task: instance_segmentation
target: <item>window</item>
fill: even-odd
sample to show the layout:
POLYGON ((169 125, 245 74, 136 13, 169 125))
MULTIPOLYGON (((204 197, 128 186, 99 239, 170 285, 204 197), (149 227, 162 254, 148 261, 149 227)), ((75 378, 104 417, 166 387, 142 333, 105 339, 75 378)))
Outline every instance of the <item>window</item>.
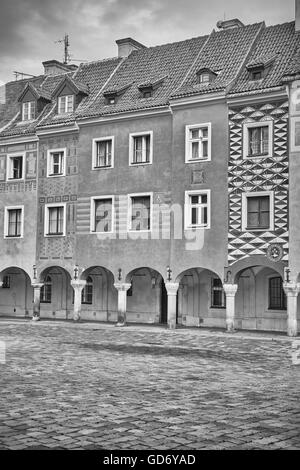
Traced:
POLYGON ((114 137, 104 137, 106 138, 93 139, 93 169, 106 168, 113 168, 114 162, 114 137))
POLYGON ((9 289, 10 287, 10 277, 9 275, 5 275, 4 277, 3 275, 3 279, 2 288, 6 288, 9 289))
POLYGON ((210 82, 210 75, 207 71, 206 73, 203 73, 199 74, 199 83, 206 83, 210 82))
POLYGON ((208 124, 190 125, 186 126, 186 152, 185 159, 186 163, 196 162, 198 161, 211 160, 211 123, 206 123, 208 124))
POLYGON ((16 155, 8 155, 7 162, 7 180, 23 179, 23 168, 24 154, 20 155, 20 154, 16 155))
POLYGON ((251 80, 259 80, 263 78, 263 70, 259 70, 251 72, 251 80))
POLYGON ((151 132, 130 134, 130 138, 129 149, 130 149, 129 162, 130 165, 147 164, 152 164, 153 142, 152 144, 153 138, 153 134, 151 130, 151 132))
POLYGON ((244 124, 244 148, 243 150, 244 158, 263 157, 268 157, 272 156, 272 147, 273 143, 272 128, 272 121, 264 121, 266 122, 252 123, 248 123, 244 124))
POLYGON ((96 197, 91 199, 91 232, 102 233, 109 233, 113 232, 114 208, 114 200, 113 196, 107 196, 99 198, 96 197))
POLYGON ((47 177, 52 177, 65 176, 65 167, 66 153, 66 149, 55 149, 53 150, 48 150, 47 159, 47 177))
POLYGON ((225 308, 226 306, 226 300, 225 293, 223 288, 222 281, 218 278, 214 278, 212 279, 211 280, 211 306, 217 308, 225 308))
POLYGON ((25 121, 30 120, 34 120, 35 118, 35 110, 36 106, 35 105, 35 101, 32 101, 28 102, 24 102, 22 105, 22 120, 25 121))
POLYGON ((58 99, 58 114, 62 114, 69 113, 73 112, 74 108, 74 95, 66 95, 64 96, 60 96, 58 99))
POLYGON ((130 199, 129 218, 129 230, 134 231, 147 231, 151 230, 151 211, 152 195, 130 195, 129 197, 130 199))
POLYGON ((49 275, 47 276, 46 276, 44 284, 41 288, 40 295, 40 302, 45 303, 51 303, 52 293, 52 279, 49 275))
POLYGON ((242 231, 251 230, 274 230, 274 195, 273 191, 267 191, 263 192, 242 193, 242 231))
POLYGON ((210 228, 210 190, 206 190, 204 191, 187 191, 185 194, 185 229, 202 228, 210 228))
POLYGON ((84 304, 92 304, 93 302, 93 281, 91 277, 89 276, 88 275, 86 282, 86 284, 83 289, 82 292, 81 302, 84 304))
POLYGON ((24 206, 15 206, 13 207, 6 207, 5 210, 4 233, 5 238, 19 238, 23 237, 23 218, 24 206))
POLYGON ((45 236, 65 236, 65 205, 52 205, 50 204, 45 206, 45 236))
POLYGON ((278 276, 279 277, 273 277, 269 279, 269 309, 278 310, 285 310, 286 308, 286 295, 283 289, 282 280, 282 278, 278 276))

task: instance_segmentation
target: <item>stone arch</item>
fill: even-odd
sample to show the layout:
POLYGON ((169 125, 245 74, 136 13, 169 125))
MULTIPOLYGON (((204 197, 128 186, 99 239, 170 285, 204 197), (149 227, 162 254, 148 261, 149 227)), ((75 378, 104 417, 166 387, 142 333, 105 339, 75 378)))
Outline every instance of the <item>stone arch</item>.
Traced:
POLYGON ((94 265, 83 270, 80 275, 80 280, 85 281, 89 278, 91 278, 93 282, 92 291, 92 298, 90 303, 84 302, 85 290, 88 288, 87 285, 83 288, 82 294, 81 317, 83 320, 104 321, 112 322, 117 320, 117 292, 114 286, 115 279, 113 273, 108 269, 102 266, 94 265))
POLYGON ((0 314, 6 316, 30 317, 33 303, 33 289, 31 285, 31 278, 27 272, 24 269, 17 266, 7 266, 0 273, 0 280, 2 283, 2 288, 0 288, 0 314))
POLYGON ((177 323, 187 326, 211 326, 224 327, 226 314, 225 309, 225 294, 223 290, 222 279, 217 273, 209 269, 198 267, 193 267, 185 270, 176 276, 176 281, 179 285, 177 297, 177 323))
POLYGON ((144 266, 130 270, 125 277, 126 283, 130 283, 131 287, 127 292, 127 319, 129 322, 148 323, 167 323, 167 295, 163 277, 159 271, 150 267, 144 266))
POLYGON ((47 277, 50 277, 51 281, 51 296, 43 296, 43 286, 41 290, 40 313, 41 318, 62 319, 68 319, 72 317, 73 307, 73 290, 71 284, 71 272, 63 266, 54 264, 55 265, 48 265, 41 270, 38 276, 39 282, 43 285, 47 277))
POLYGON ((284 269, 287 265, 282 261, 278 262, 274 262, 270 260, 265 256, 261 255, 252 255, 254 256, 244 258, 237 261, 225 270, 225 279, 230 283, 235 283, 238 279, 239 274, 243 271, 249 268, 260 267, 268 267, 279 273, 283 279, 284 273, 284 269))

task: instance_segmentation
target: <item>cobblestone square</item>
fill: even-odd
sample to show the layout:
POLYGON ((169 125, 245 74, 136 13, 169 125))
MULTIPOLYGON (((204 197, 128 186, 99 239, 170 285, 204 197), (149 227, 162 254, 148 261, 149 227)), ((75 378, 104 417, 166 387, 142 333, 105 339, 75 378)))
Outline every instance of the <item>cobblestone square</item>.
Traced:
POLYGON ((5 363, 0 363, 0 449, 187 449, 300 449, 299 428, 299 365, 293 365, 291 358, 291 339, 281 335, 245 332, 232 334, 202 329, 180 329, 173 331, 160 327, 138 325, 119 328, 108 324, 13 320, 0 320, 0 341, 5 342, 5 363))

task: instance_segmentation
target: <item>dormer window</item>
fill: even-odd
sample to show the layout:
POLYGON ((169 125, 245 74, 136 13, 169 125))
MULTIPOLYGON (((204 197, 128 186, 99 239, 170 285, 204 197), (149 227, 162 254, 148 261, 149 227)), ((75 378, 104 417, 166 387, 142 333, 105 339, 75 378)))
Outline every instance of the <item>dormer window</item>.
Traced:
POLYGON ((74 95, 67 95, 63 96, 60 96, 58 99, 58 114, 64 114, 73 112, 74 108, 74 95))
POLYGON ((250 76, 251 80, 257 81, 255 80, 261 80, 263 78, 264 74, 264 70, 263 69, 260 69, 250 72, 250 76))
POLYGON ((199 83, 206 83, 210 82, 210 74, 206 72, 207 73, 203 73, 199 75, 199 83))
POLYGON ((145 90, 143 93, 143 98, 147 99, 148 98, 152 97, 152 91, 150 88, 149 90, 145 90))
POLYGON ((117 104, 116 103, 116 96, 112 95, 107 97, 106 98, 106 104, 111 105, 117 104))
POLYGON ((207 84, 211 82, 216 78, 217 74, 214 72, 208 69, 200 69, 196 74, 198 79, 198 83, 201 84, 207 84))
POLYGON ((35 105, 35 101, 27 101, 29 102, 24 102, 22 105, 22 119, 23 121, 34 120, 35 118, 35 111, 36 107, 35 105))

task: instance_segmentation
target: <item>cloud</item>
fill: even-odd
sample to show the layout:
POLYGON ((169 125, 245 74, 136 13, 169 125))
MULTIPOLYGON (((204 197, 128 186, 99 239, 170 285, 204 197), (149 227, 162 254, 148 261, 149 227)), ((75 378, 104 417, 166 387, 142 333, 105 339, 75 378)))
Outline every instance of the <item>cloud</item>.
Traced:
POLYGON ((269 24, 293 20, 294 0, 263 0, 252 0, 251 3, 245 0, 210 0, 209 7, 206 0, 83 0, 1 0, 0 19, 0 79, 5 80, 12 79, 12 70, 18 70, 39 75, 42 71, 41 61, 54 58, 61 60, 63 56, 63 46, 54 42, 63 37, 66 31, 69 35, 71 44, 70 50, 74 59, 85 59, 92 60, 114 56, 117 52, 115 40, 124 37, 130 36, 147 45, 152 45, 175 41, 208 33, 215 27, 217 20, 224 18, 224 9, 227 18, 236 17, 247 23, 255 22, 266 19, 269 24))

